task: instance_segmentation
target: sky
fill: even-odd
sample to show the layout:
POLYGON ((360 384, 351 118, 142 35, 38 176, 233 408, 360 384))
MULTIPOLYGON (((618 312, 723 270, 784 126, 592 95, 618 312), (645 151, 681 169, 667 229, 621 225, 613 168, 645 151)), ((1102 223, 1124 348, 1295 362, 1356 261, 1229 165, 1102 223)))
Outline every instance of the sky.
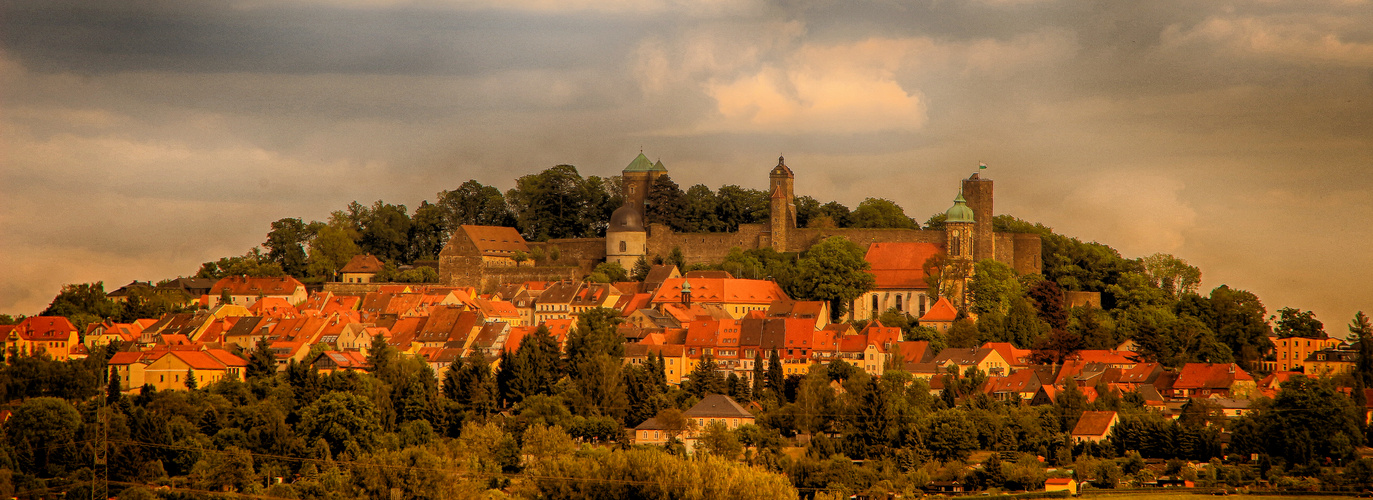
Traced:
POLYGON ((0 314, 38 314, 66 283, 104 282, 110 290, 129 282, 192 275, 202 262, 242 253, 264 241, 271 222, 288 216, 318 221, 355 200, 417 205, 470 179, 507 189, 517 177, 565 162, 585 175, 614 176, 640 152, 664 163, 680 186, 734 184, 762 190, 779 153, 796 174, 796 193, 855 206, 866 197, 891 198, 919 222, 950 207, 959 183, 983 162, 996 185, 996 211, 1050 226, 1062 234, 1110 245, 1129 258, 1170 252, 1203 270, 1203 292, 1222 284, 1255 292, 1271 312, 1285 306, 1315 311, 1331 334, 1342 337, 1355 310, 1373 311, 1373 4, 1369 0, 1120 1, 1016 0, 770 0, 0 0, 0 314))

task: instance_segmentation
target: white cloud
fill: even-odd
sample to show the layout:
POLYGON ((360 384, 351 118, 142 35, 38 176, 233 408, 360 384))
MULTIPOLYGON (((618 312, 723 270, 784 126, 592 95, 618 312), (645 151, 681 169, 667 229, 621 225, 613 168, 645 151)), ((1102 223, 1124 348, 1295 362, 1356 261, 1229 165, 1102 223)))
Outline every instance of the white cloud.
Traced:
POLYGON ((1273 57, 1287 62, 1304 64, 1321 63, 1362 67, 1373 66, 1373 43, 1354 41, 1359 38, 1367 39, 1368 18, 1327 15, 1277 15, 1262 17, 1229 15, 1213 16, 1194 26, 1170 25, 1161 35, 1164 47, 1171 50, 1191 50, 1197 45, 1218 47, 1231 55, 1273 57))

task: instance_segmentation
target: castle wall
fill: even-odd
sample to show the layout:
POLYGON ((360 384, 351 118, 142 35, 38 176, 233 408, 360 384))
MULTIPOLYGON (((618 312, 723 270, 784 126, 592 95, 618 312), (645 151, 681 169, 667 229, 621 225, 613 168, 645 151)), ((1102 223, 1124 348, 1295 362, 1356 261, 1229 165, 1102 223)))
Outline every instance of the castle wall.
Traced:
POLYGON ((555 262, 549 262, 548 265, 565 266, 576 266, 583 270, 583 275, 590 274, 596 265, 606 260, 606 238, 568 238, 566 239, 552 239, 545 242, 528 242, 532 252, 533 248, 543 248, 545 255, 549 255, 553 246, 559 250, 559 259, 555 262))
POLYGON ((879 242, 905 242, 928 243, 943 246, 947 243, 945 231, 933 230, 855 228, 799 228, 792 229, 787 248, 793 251, 801 252, 831 236, 843 236, 862 247, 866 248, 869 244, 879 242))
POLYGON ((653 256, 668 257, 674 247, 680 248, 688 264, 699 263, 717 263, 723 260, 734 246, 745 250, 759 248, 765 238, 770 234, 763 224, 741 224, 737 232, 723 233, 676 233, 664 224, 650 224, 647 241, 647 254, 650 261, 653 256))

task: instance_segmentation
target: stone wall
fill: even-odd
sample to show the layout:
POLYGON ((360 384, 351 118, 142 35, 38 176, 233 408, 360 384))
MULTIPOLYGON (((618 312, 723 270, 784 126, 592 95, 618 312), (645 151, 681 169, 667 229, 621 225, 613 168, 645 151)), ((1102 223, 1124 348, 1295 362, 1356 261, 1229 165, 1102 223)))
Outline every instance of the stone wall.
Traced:
POLYGON ((1019 233, 1013 235, 1014 254, 1013 266, 1020 274, 1042 273, 1042 238, 1036 234, 1019 233))
POLYGON ((551 247, 556 247, 559 252, 559 258, 557 262, 550 262, 549 265, 564 266, 575 266, 584 270, 583 275, 589 274, 596 265, 606 260, 605 238, 570 238, 568 239, 554 239, 543 242, 527 242, 532 252, 536 248, 543 248, 545 255, 549 255, 551 247))
POLYGON ((360 296, 379 290, 380 286, 386 284, 381 282, 367 283, 354 283, 328 282, 323 285, 323 291, 329 292, 336 295, 353 296, 360 296))
POLYGON ((440 283, 449 286, 467 286, 474 287, 480 292, 489 291, 502 284, 529 281, 549 281, 571 279, 576 279, 587 274, 578 265, 549 265, 535 266, 528 262, 521 266, 487 266, 482 264, 480 258, 445 255, 440 257, 440 283))
POLYGON ((680 248, 688 264, 701 263, 717 263, 723 260, 734 246, 745 250, 759 248, 763 243, 762 239, 768 234, 764 224, 745 224, 740 226, 738 232, 724 233, 676 233, 664 224, 650 224, 647 241, 647 254, 650 262, 654 256, 667 257, 674 247, 680 248))
POLYGON ((945 245, 946 233, 941 230, 885 229, 863 228, 799 228, 792 229, 787 248, 799 252, 803 251, 831 236, 843 236, 862 247, 866 248, 870 243, 906 242, 929 243, 941 246, 945 245))

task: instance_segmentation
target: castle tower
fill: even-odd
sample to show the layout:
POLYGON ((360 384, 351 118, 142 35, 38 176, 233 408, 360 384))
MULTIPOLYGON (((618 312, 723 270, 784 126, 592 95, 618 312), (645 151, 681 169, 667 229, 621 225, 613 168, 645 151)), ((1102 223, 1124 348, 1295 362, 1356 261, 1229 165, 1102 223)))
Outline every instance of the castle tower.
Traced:
POLYGON ((647 195, 657 177, 667 174, 667 170, 660 161, 656 163, 650 162, 642 152, 628 164, 622 172, 623 191, 626 205, 631 205, 637 207, 641 214, 645 213, 645 205, 647 195))
MULTIPOLYGON (((959 262, 950 268, 966 270, 970 275, 976 252, 976 230, 978 218, 973 208, 967 206, 964 195, 961 191, 955 199, 955 204, 946 211, 945 229, 946 235, 946 253, 951 261, 959 262)), ((966 305, 966 286, 971 276, 947 276, 943 279, 955 280, 949 284, 954 287, 953 302, 961 307, 966 305)))
POLYGON ((973 227, 974 240, 972 258, 976 261, 995 258, 995 239, 993 233, 993 180, 981 178, 980 173, 975 173, 968 178, 962 181, 962 195, 966 200, 967 206, 972 209, 976 221, 973 227))
POLYGON ((647 195, 657 177, 666 175, 667 171, 661 161, 652 164, 642 152, 622 171, 622 188, 625 199, 624 205, 613 212, 606 233, 606 262, 618 262, 625 270, 631 270, 640 257, 646 257, 646 229, 645 220, 647 195))
POLYGON ((794 174, 790 168, 785 165, 784 158, 779 156, 779 163, 770 171, 770 235, 772 248, 779 252, 787 251, 787 243, 791 230, 796 228, 796 213, 794 201, 794 174))

